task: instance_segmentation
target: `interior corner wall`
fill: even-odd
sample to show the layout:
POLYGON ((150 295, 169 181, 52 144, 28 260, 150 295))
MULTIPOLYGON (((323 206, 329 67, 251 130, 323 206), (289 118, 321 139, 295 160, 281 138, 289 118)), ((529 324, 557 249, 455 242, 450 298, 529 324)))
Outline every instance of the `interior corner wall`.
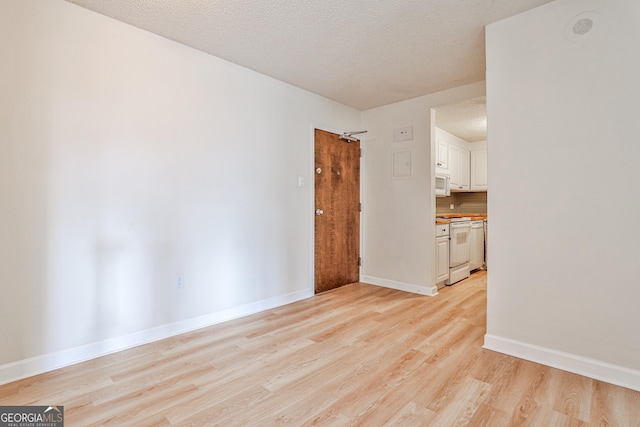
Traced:
POLYGON ((488 203, 491 220, 488 281, 488 323, 485 347, 640 390, 640 312, 638 308, 640 267, 640 204, 633 200, 640 185, 637 161, 640 157, 638 138, 638 100, 640 96, 640 3, 635 0, 559 0, 487 27, 487 74, 489 183, 488 203), (612 210, 616 200, 632 200, 612 210))
POLYGON ((6 381, 210 323, 313 295, 313 183, 313 126, 349 130, 361 127, 361 112, 60 0, 44 1, 4 1, 0 6, 0 231, 0 383, 6 381), (305 178, 306 186, 298 188, 298 176, 305 178), (185 288, 176 289, 179 275, 185 288))
POLYGON ((431 295, 437 293, 435 282, 435 191, 434 187, 435 175, 434 149, 432 145, 431 108, 485 95, 485 82, 483 81, 368 110, 363 113, 363 128, 368 130, 363 139, 363 166, 362 261, 362 281, 421 294, 431 295), (404 141, 394 141, 394 131, 409 126, 413 126, 413 139, 404 141), (400 164, 394 173, 394 159, 407 159, 406 153, 410 153, 411 174, 406 177, 400 164))

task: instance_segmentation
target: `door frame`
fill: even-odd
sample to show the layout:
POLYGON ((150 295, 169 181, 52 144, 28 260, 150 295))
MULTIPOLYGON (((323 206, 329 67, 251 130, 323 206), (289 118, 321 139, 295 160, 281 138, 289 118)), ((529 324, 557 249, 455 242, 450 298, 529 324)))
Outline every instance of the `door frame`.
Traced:
MULTIPOLYGON (((310 139, 309 147, 310 157, 308 170, 310 175, 307 180, 310 190, 309 214, 310 222, 310 246, 309 250, 310 262, 310 277, 308 287, 312 295, 316 295, 315 292, 315 174, 314 166, 315 164, 315 129, 339 135, 346 131, 311 123, 310 124, 309 130, 310 134, 309 141, 310 139)), ((363 194, 364 181, 362 177, 364 174, 364 162, 362 161, 364 154, 363 140, 360 140, 360 147, 361 151, 359 189, 360 202, 363 207, 360 213, 359 235, 359 246, 360 258, 364 259, 363 249, 364 245, 363 226, 364 219, 363 214, 364 209, 363 194)), ((363 274, 364 260, 359 267, 359 281, 362 280, 363 274)))

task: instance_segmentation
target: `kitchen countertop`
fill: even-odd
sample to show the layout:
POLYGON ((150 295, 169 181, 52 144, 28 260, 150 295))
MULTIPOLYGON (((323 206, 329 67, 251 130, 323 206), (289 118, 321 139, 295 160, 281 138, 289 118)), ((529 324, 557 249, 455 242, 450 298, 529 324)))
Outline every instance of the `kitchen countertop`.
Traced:
MULTIPOLYGON (((487 219, 487 214, 470 213, 458 214, 454 213, 452 214, 437 214, 437 217, 457 218, 464 217, 469 217, 472 221, 479 220, 483 220, 487 219)), ((436 224, 447 224, 451 222, 449 219, 440 218, 436 218, 436 224)))

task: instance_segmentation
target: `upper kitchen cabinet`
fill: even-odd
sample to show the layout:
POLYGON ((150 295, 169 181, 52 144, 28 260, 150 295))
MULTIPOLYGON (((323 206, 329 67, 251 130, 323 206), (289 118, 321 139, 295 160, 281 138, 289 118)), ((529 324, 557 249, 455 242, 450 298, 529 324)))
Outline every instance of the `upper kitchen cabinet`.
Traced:
POLYGON ((450 183, 451 191, 469 191, 470 187, 470 151, 453 144, 449 144, 448 150, 450 183))
POLYGON ((435 159, 434 164, 436 173, 449 175, 451 191, 456 192, 476 191, 481 192, 487 191, 487 129, 486 96, 478 97, 436 107, 431 110, 433 121, 434 133, 433 150, 435 159))
POLYGON ((480 191, 487 191, 487 140, 469 143, 465 140, 436 127, 435 131, 436 139, 435 154, 436 160, 435 164, 436 168, 436 173, 449 175, 450 179, 450 187, 452 192, 480 191))
POLYGON ((488 186, 487 185, 487 146, 486 141, 475 142, 470 144, 471 149, 470 154, 470 191, 487 191, 488 186))
POLYGON ((442 129, 436 127, 435 131, 436 141, 435 153, 436 157, 436 173, 447 174, 450 178, 451 191, 469 191, 470 161, 470 156, 467 142, 460 138, 442 129))
POLYGON ((436 133, 436 173, 441 173, 448 174, 448 144, 441 134, 437 128, 436 133))

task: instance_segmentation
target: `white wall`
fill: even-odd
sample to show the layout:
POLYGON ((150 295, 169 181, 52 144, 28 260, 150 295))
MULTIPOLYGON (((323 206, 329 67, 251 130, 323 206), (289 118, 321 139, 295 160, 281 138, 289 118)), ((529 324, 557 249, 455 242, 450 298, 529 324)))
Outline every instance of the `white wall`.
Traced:
POLYGON ((3 1, 0 16, 0 251, 0 382, 194 327, 312 295, 312 126, 348 130, 361 128, 360 112, 62 1, 50 1, 3 1), (175 289, 176 275, 184 273, 185 289, 175 289), (297 176, 306 177, 307 186, 297 188, 297 176))
POLYGON ((640 25, 640 2, 633 0, 560 0, 487 27, 487 80, 489 159, 489 212, 491 228, 488 294, 488 334, 484 345, 494 349, 640 390, 640 285, 640 204, 635 200, 640 187, 638 129, 638 100, 640 96, 640 25), (585 11, 593 11, 593 30, 581 38, 572 36, 574 18, 585 11), (615 200, 630 200, 616 209, 610 209, 615 200))
POLYGON ((363 112, 363 128, 368 130, 363 139, 363 220, 362 281, 428 295, 436 293, 434 263, 435 231, 434 154, 432 145, 431 108, 485 95, 485 82, 480 82, 373 109, 363 112), (411 151, 413 166, 413 175, 407 178, 394 178, 392 168, 393 152, 411 151), (414 140, 409 141, 393 142, 393 130, 413 125, 414 140))

